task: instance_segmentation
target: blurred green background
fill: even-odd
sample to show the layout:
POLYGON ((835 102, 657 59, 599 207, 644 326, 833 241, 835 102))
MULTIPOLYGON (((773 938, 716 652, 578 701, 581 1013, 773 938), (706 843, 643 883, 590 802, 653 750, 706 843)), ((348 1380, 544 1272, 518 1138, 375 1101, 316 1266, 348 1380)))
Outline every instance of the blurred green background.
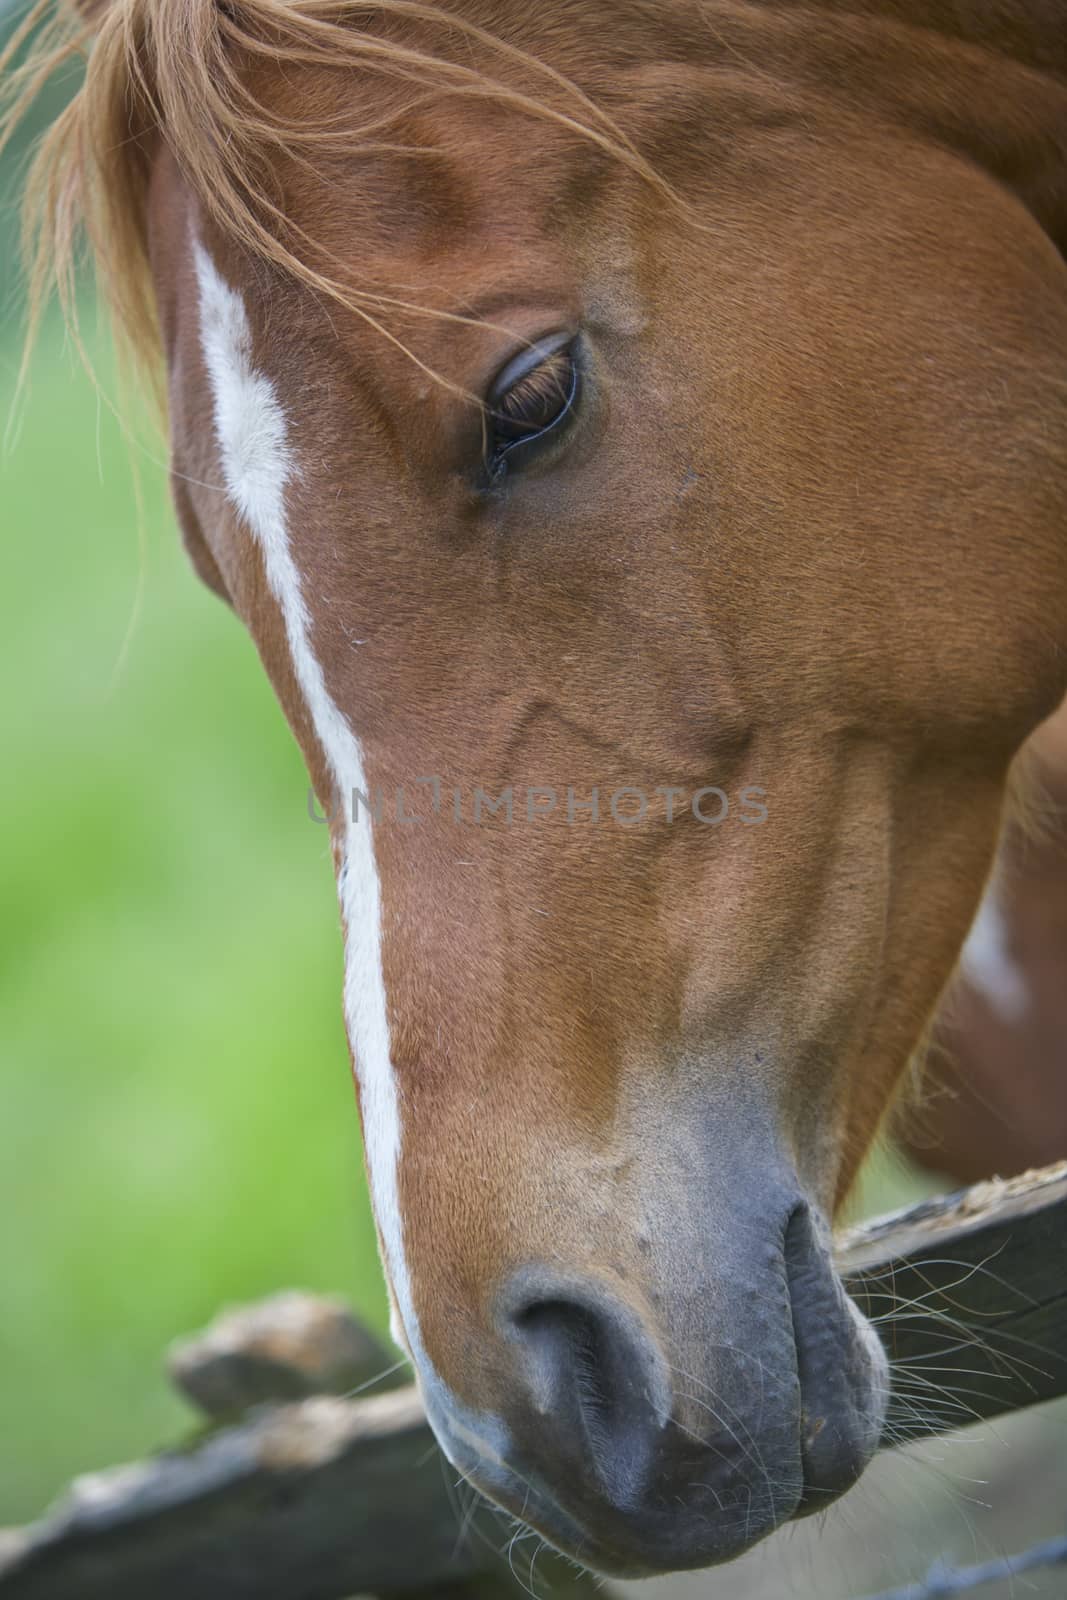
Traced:
MULTIPOLYGON (((326 830, 307 819, 305 770, 250 642, 230 612, 192 577, 168 506, 160 438, 135 447, 144 506, 139 525, 130 444, 51 317, 34 355, 30 390, 14 404, 21 335, 12 199, 29 129, 0 168, 0 435, 0 667, 3 757, 0 813, 0 1525, 37 1512, 73 1472, 121 1460, 181 1433, 192 1420, 161 1380, 161 1354, 172 1336, 203 1323, 222 1305, 290 1285, 343 1291, 382 1329, 386 1315, 363 1181, 358 1122, 341 1020, 339 930, 326 830)), ((113 392, 106 341, 94 334, 87 328, 105 389, 113 392)))

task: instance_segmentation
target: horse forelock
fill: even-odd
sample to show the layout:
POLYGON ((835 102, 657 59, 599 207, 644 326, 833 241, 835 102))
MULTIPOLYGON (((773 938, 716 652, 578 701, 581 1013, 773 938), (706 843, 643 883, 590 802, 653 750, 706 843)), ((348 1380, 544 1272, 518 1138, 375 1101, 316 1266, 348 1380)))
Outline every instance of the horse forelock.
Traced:
MULTIPOLYGON (((54 286, 72 324, 77 325, 75 278, 79 236, 85 236, 122 345, 145 370, 158 367, 159 335, 148 242, 149 187, 158 149, 167 148, 207 217, 252 260, 268 264, 302 283, 324 302, 341 306, 396 343, 383 319, 398 311, 470 319, 354 283, 344 264, 279 207, 272 189, 271 166, 287 150, 309 171, 342 150, 347 161, 396 149, 395 128, 430 96, 491 102, 554 127, 619 161, 670 199, 673 192, 606 111, 556 67, 444 5, 396 0, 359 8, 326 0, 246 0, 223 8, 214 0, 112 0, 109 5, 70 7, 39 0, 0 57, 0 151, 49 77, 81 57, 86 61, 85 81, 40 143, 26 186, 24 240, 30 263, 32 324, 54 286), (277 103, 278 74, 288 70, 363 73, 375 98, 369 111, 352 98, 350 115, 316 120, 313 95, 308 115, 277 103)), ((354 230, 360 232, 359 200, 346 195, 354 230)), ((368 226, 377 208, 373 193, 365 200, 368 226)))
MULTIPOLYGON (((388 151, 422 157, 427 149, 397 141, 397 128, 425 101, 489 103, 597 150, 699 226, 667 167, 634 131, 647 98, 664 98, 674 158, 695 117, 730 106, 734 71, 745 55, 704 11, 612 5, 593 0, 550 16, 529 7, 386 0, 372 6, 324 0, 116 0, 38 0, 0 55, 0 151, 51 76, 80 57, 88 62, 83 85, 42 140, 27 183, 25 240, 31 261, 32 321, 55 286, 73 322, 78 238, 85 233, 122 342, 145 368, 158 367, 159 337, 148 244, 149 189, 156 155, 165 146, 212 222, 250 256, 300 281, 325 303, 343 307, 395 342, 388 320, 395 312, 466 317, 361 283, 322 239, 302 230, 278 201, 274 168, 286 152, 310 175, 339 154, 348 164, 388 151), (342 117, 306 92, 309 72, 366 82, 367 96, 348 92, 342 117), (296 101, 278 90, 294 69, 302 87, 296 101), (701 75, 707 62, 716 64, 714 84, 701 75), (700 91, 690 94, 694 64, 700 91)), ((1043 79, 1067 77, 1067 53, 1042 50, 1037 27, 1029 56, 1019 43, 1026 35, 980 6, 956 19, 960 38, 948 37, 946 18, 918 17, 903 24, 874 0, 846 16, 764 17, 753 7, 753 38, 768 54, 768 116, 788 113, 790 76, 825 95, 829 81, 849 95, 837 64, 823 81, 817 58, 828 37, 840 37, 846 56, 866 29, 878 60, 901 52, 903 92, 885 91, 891 119, 943 120, 945 137, 974 144, 982 160, 998 164, 997 144, 1025 151, 1035 131, 1010 115, 992 138, 966 132, 949 86, 951 68, 959 67, 963 102, 993 91, 1002 68, 1033 94, 1033 119, 1044 120, 1043 79), (918 32, 925 35, 915 56, 942 77, 947 110, 938 112, 909 80, 907 55, 918 32)), ((347 191, 344 202, 354 238, 376 217, 380 196, 347 191)), ((1020 172, 1033 165, 1039 190, 1055 163, 1035 155, 1015 160, 1020 172)), ((858 66, 855 85, 862 96, 881 91, 858 66)))

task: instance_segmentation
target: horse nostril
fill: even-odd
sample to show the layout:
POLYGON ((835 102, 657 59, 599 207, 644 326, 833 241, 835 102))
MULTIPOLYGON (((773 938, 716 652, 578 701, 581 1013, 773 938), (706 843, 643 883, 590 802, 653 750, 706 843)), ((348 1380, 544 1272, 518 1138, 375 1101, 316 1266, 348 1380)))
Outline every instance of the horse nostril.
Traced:
POLYGON ((533 1380, 532 1393, 539 1410, 547 1411, 570 1397, 576 1402, 587 1430, 596 1433, 608 1428, 619 1397, 614 1393, 610 1372, 613 1362, 609 1335, 592 1309, 560 1298, 536 1301, 514 1314, 514 1328, 527 1353, 529 1375, 533 1380))
POLYGON ((616 1503, 623 1504, 641 1490, 653 1440, 669 1415, 669 1391, 662 1359, 636 1314, 596 1284, 558 1285, 532 1271, 518 1274, 509 1287, 502 1318, 505 1334, 516 1349, 520 1387, 539 1419, 534 1429, 537 1456, 569 1459, 580 1470, 592 1469, 616 1503))

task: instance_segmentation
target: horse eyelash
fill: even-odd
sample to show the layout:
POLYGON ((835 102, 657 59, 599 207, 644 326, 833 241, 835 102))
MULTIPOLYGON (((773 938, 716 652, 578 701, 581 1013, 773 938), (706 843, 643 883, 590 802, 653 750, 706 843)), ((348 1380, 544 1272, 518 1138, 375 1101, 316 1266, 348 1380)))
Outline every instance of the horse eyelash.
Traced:
POLYGON ((561 407, 568 402, 573 359, 568 350, 562 350, 555 353, 517 381, 501 398, 497 406, 498 412, 510 420, 520 421, 527 407, 537 405, 543 401, 557 401, 561 407))

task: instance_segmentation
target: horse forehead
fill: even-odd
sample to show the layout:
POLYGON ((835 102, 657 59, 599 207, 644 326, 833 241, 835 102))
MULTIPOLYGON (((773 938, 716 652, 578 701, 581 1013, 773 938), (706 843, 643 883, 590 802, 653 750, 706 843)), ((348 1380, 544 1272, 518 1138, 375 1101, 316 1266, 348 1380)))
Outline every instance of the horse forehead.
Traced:
MULTIPOLYGON (((313 143, 278 141, 270 158, 287 215, 320 247, 332 270, 350 265, 371 289, 375 278, 414 268, 419 288, 429 263, 436 283, 442 253, 529 252, 539 238, 589 232, 596 221, 614 222, 658 240, 679 232, 682 210, 660 204, 644 212, 627 198, 653 171, 679 194, 704 187, 723 166, 723 137, 745 140, 747 127, 762 125, 783 91, 774 80, 754 75, 725 102, 706 40, 691 39, 686 59, 652 7, 628 17, 626 43, 590 31, 593 7, 575 6, 581 25, 558 18, 520 30, 512 17, 500 35, 524 36, 515 53, 528 52, 529 69, 516 69, 509 56, 445 51, 486 77, 481 91, 450 93, 448 78, 419 86, 375 72, 267 63, 256 68, 250 88, 277 127, 312 132, 313 143), (316 140, 315 128, 351 128, 351 138, 316 140)), ((441 39, 413 40, 434 56, 441 39)))
POLYGON ((355 129, 351 140, 315 144, 311 153, 299 145, 290 150, 283 145, 271 159, 289 214, 339 262, 355 258, 361 267, 373 268, 376 254, 388 258, 400 251, 422 258, 454 240, 499 230, 502 224, 520 234, 540 227, 559 207, 561 193, 588 186, 595 173, 612 164, 599 144, 551 117, 517 111, 488 93, 479 99, 405 93, 402 99, 381 81, 358 74, 326 74, 312 66, 290 80, 275 74, 256 84, 255 93, 279 125, 298 130, 309 122, 307 103, 326 99, 318 120, 355 129), (359 131, 360 121, 379 124, 364 136, 359 131), (353 110, 353 93, 362 109, 353 110))

